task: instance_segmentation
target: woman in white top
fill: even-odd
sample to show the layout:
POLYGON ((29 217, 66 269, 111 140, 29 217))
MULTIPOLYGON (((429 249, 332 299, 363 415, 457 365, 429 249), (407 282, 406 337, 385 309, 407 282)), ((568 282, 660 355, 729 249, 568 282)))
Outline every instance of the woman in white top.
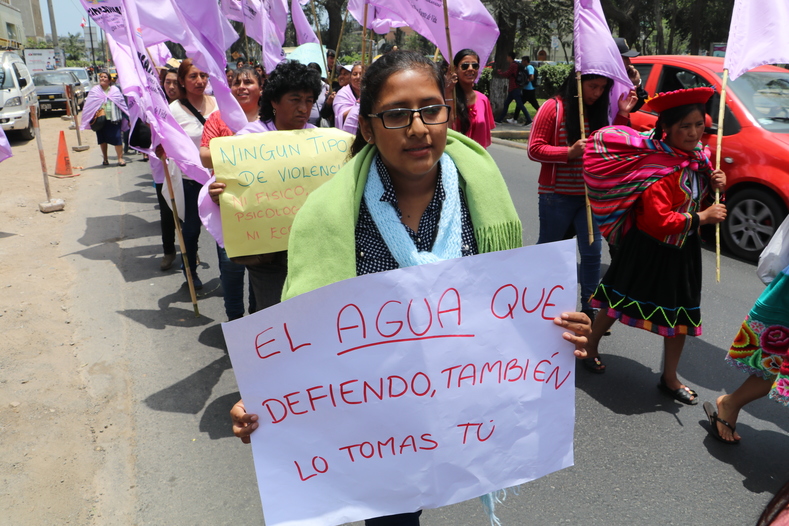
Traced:
MULTIPOLYGON (((213 96, 206 95, 205 91, 208 83, 209 75, 193 65, 191 59, 185 59, 181 64, 178 70, 178 81, 184 97, 174 101, 170 105, 171 112, 176 120, 191 138, 199 150, 205 122, 212 112, 217 111, 217 105, 213 96)), ((202 185, 182 173, 184 194, 184 217, 182 228, 184 242, 195 289, 202 289, 202 283, 196 274, 198 242, 202 224, 198 212, 198 197, 202 185)))

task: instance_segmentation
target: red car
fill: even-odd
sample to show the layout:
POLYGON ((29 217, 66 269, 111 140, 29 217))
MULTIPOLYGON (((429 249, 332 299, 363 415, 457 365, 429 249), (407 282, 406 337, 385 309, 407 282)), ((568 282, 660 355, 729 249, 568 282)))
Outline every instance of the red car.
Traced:
MULTIPOLYGON (((721 237, 727 248, 735 255, 747 260, 755 261, 789 211, 789 70, 771 66, 762 66, 749 71, 727 85, 721 161, 721 167, 727 174, 726 204, 728 209, 728 219, 722 224, 721 237)), ((712 126, 703 137, 703 142, 710 147, 713 164, 717 143, 717 127, 724 58, 699 56, 673 56, 641 56, 630 59, 641 75, 642 84, 651 97, 655 93, 702 86, 713 86, 717 92, 706 106, 712 120, 712 126)), ((630 116, 633 127, 641 131, 653 128, 656 120, 656 113, 647 104, 630 116)))

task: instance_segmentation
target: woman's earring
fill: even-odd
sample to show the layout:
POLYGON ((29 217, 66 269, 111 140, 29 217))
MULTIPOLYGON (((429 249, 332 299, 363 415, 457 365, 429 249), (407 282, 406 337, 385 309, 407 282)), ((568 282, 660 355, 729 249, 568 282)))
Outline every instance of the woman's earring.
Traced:
POLYGON ((276 109, 271 110, 273 111, 273 115, 276 116, 276 109))

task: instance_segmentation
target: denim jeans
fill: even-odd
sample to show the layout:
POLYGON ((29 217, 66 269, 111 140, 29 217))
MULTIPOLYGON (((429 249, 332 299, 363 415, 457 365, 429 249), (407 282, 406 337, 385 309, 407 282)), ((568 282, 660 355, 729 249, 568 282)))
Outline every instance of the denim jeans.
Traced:
POLYGON ((524 113, 526 125, 531 122, 531 118, 526 109, 521 98, 522 88, 518 87, 517 88, 509 92, 505 101, 504 104, 502 113, 498 120, 498 121, 502 121, 505 119, 510 103, 514 100, 516 103, 516 108, 521 110, 524 113))
POLYGON ((567 195, 551 193, 539 195, 539 210, 540 230, 538 244, 564 240, 576 235, 578 248, 581 258, 578 279, 580 283, 581 305, 582 311, 591 309, 589 299, 594 292, 600 280, 602 237, 593 217, 593 228, 594 242, 590 245, 588 241, 588 227, 584 196, 567 195))
POLYGON ((287 274, 287 250, 263 255, 266 262, 253 265, 247 265, 251 285, 254 291, 256 311, 262 310, 276 304, 280 303, 282 293, 287 274))
MULTIPOLYGON (((225 249, 217 245, 218 264, 220 273, 220 281, 222 285, 225 311, 229 321, 243 317, 245 311, 244 306, 244 279, 246 272, 246 266, 232 262, 228 256, 225 249)), ((254 291, 250 279, 249 288, 249 313, 256 312, 254 291)))
MULTIPOLYGON (((202 225, 198 211, 198 197, 202 185, 190 179, 183 179, 184 199, 184 220, 182 223, 182 233, 187 256, 192 274, 196 277, 196 260, 198 248, 198 243, 202 225)), ((183 253, 182 255, 182 267, 183 265, 183 253)))

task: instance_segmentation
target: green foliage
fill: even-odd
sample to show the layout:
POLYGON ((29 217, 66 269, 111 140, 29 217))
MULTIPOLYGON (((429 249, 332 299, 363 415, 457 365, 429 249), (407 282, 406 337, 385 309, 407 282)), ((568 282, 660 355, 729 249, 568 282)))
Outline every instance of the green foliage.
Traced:
POLYGON ((553 96, 565 80, 573 71, 573 66, 568 64, 556 64, 554 65, 546 64, 539 67, 539 75, 541 82, 537 95, 546 98, 553 96))
POLYGON ((25 47, 29 49, 44 49, 51 48, 51 44, 43 40, 39 41, 34 38, 27 38, 26 46, 25 47))
POLYGON ((63 37, 59 38, 59 43, 63 50, 67 61, 70 60, 74 61, 83 60, 86 55, 86 48, 85 43, 79 40, 80 36, 81 35, 69 33, 67 37, 63 37))
POLYGON ((67 58, 66 62, 66 66, 69 67, 84 67, 86 68, 91 66, 91 65, 90 61, 86 60, 68 60, 67 58))
POLYGON ((492 76, 493 72, 493 68, 483 68, 482 73, 475 88, 478 91, 490 97, 490 83, 492 76))

